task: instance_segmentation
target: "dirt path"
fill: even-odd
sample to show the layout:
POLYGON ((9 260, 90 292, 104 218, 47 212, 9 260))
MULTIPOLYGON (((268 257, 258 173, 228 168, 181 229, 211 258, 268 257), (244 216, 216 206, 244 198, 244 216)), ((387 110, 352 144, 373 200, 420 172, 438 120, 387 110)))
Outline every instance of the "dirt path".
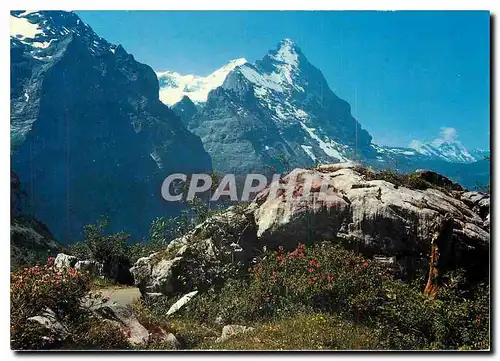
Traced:
POLYGON ((126 288, 106 288, 93 291, 91 293, 101 293, 105 297, 109 297, 109 302, 115 302, 121 305, 128 305, 132 304, 135 300, 139 299, 141 295, 139 289, 135 287, 128 287, 126 288))

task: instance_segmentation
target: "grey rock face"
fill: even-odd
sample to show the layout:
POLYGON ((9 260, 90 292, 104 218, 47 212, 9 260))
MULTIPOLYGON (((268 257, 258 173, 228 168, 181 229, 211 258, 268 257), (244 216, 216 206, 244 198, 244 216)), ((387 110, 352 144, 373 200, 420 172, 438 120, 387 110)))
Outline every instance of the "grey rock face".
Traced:
POLYGON ((178 115, 183 122, 187 126, 189 125, 191 120, 198 111, 198 109, 194 103, 193 103, 189 97, 184 96, 181 100, 172 107, 172 109, 176 115, 178 115))
POLYGON ((211 162, 199 138, 188 131, 181 121, 158 97, 158 81, 151 67, 138 62, 119 45, 111 44, 99 36, 75 14, 70 12, 44 11, 23 14, 19 11, 11 14, 14 18, 29 22, 43 31, 33 37, 11 37, 11 120, 12 166, 29 191, 30 203, 26 210, 48 225, 58 240, 71 240, 82 232, 83 225, 93 222, 104 214, 120 212, 120 217, 111 217, 111 228, 141 236, 147 233, 147 227, 153 217, 174 211, 161 202, 160 189, 162 180, 172 172, 203 172, 211 169, 211 162))
POLYGON ((177 257, 170 259, 162 258, 161 254, 155 253, 147 257, 140 258, 130 270, 134 278, 135 285, 140 289, 142 294, 146 295, 149 293, 160 293, 168 295, 174 293, 174 284, 175 280, 174 275, 174 270, 179 264, 183 257, 177 257))

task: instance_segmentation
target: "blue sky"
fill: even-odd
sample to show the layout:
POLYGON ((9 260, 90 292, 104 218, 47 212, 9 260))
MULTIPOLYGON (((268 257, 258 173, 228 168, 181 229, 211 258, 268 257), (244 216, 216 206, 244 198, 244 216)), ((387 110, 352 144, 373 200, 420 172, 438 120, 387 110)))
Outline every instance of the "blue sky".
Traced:
POLYGON ((155 71, 174 70, 180 73, 207 75, 231 59, 243 57, 252 62, 261 58, 282 39, 288 37, 295 41, 309 60, 322 71, 333 91, 351 104, 354 115, 380 145, 407 146, 413 139, 430 140, 440 137, 441 127, 455 128, 454 136, 469 148, 489 148, 490 115, 489 78, 489 12, 481 12, 246 12, 88 11, 76 11, 101 36, 114 43, 120 44, 138 60, 151 66, 155 71))

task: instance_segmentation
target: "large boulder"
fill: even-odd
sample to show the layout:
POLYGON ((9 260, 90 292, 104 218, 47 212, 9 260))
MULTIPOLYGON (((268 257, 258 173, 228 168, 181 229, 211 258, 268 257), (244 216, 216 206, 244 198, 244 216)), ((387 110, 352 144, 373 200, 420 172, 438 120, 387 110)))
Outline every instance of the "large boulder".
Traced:
MULTIPOLYGON (((269 188, 259 195, 255 201, 254 212, 258 236, 265 244, 278 243, 282 246, 292 248, 299 242, 306 243, 310 240, 339 238, 345 240, 364 252, 392 255, 428 252, 430 248, 430 242, 436 230, 449 214, 453 220, 454 226, 451 233, 463 247, 487 248, 489 243, 489 231, 483 227, 484 221, 480 215, 459 199, 456 192, 437 188, 413 189, 393 184, 385 180, 368 178, 357 164, 345 163, 311 170, 295 169, 281 181, 286 184, 295 180, 292 197, 288 198, 284 192, 275 197, 269 197, 269 188), (305 182, 308 177, 313 179, 311 192, 303 198, 305 182), (326 190, 327 200, 320 200, 320 183, 326 190)), ((440 176, 440 183, 448 184, 440 176)))
POLYGON ((170 259, 161 257, 162 255, 158 253, 154 253, 148 257, 140 258, 130 270, 130 271, 134 277, 135 284, 141 291, 142 295, 147 295, 151 293, 155 293, 170 294, 174 292, 175 279, 173 270, 179 263, 182 259, 182 257, 177 257, 170 259))
POLYGON ((163 294, 177 294, 198 288, 179 288, 179 280, 192 274, 195 268, 200 275, 206 273, 216 262, 229 264, 239 261, 245 263, 261 253, 263 249, 293 249, 300 243, 312 243, 322 241, 340 242, 346 247, 359 251, 368 257, 376 256, 393 257, 402 267, 410 268, 425 262, 436 277, 428 281, 434 285, 447 268, 463 267, 481 278, 487 271, 490 238, 489 229, 489 196, 485 194, 472 194, 437 173, 422 171, 407 175, 384 172, 377 173, 353 163, 340 163, 311 169, 296 169, 259 193, 251 204, 245 207, 231 207, 227 211, 210 218, 183 236, 175 240, 164 250, 136 262, 134 275, 136 283, 142 290, 152 289, 163 294))

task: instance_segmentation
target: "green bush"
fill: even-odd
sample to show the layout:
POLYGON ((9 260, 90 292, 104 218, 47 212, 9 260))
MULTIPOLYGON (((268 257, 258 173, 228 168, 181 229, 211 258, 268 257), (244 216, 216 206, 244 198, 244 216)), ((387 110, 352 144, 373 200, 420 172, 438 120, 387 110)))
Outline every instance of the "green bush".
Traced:
POLYGON ((441 289, 436 300, 429 299, 422 293, 423 284, 409 284, 395 278, 381 265, 330 243, 324 243, 307 248, 303 244, 291 252, 278 251, 265 254, 262 260, 252 267, 247 278, 239 280, 228 280, 220 291, 213 289, 190 302, 177 317, 191 318, 199 322, 218 323, 247 323, 275 321, 301 313, 319 313, 340 316, 349 321, 365 325, 378 331, 380 347, 387 349, 422 349, 426 348, 455 349, 461 348, 482 349, 488 348, 489 340, 488 288, 484 285, 470 286, 465 279, 450 274, 448 284, 441 289))
MULTIPOLYGON (((27 268, 11 273, 11 285, 10 289, 11 305, 11 348, 18 350, 27 350, 61 348, 72 349, 82 349, 95 348, 99 349, 118 348, 127 348, 128 344, 124 335, 118 327, 95 316, 88 306, 84 306, 82 299, 88 296, 91 285, 91 277, 89 273, 71 268, 55 268, 53 264, 54 258, 50 257, 46 265, 27 268), (49 310, 53 311, 56 319, 67 327, 69 335, 65 341, 50 340, 44 327, 35 322, 30 322, 28 318, 44 314, 49 310)), ((91 304, 107 302, 100 295, 96 294, 87 302, 91 304)))
POLYGON ((53 257, 50 257, 47 265, 25 268, 11 274, 11 287, 10 291, 11 305, 11 344, 14 349, 31 349, 39 347, 44 348, 46 343, 41 336, 41 327, 26 320, 30 317, 40 315, 48 309, 53 311, 58 319, 67 322, 71 322, 80 317, 80 309, 81 299, 90 291, 90 276, 86 273, 71 268, 65 269, 58 269, 53 266, 53 257))
POLYGON ((105 277, 122 284, 133 284, 133 278, 129 271, 132 264, 132 252, 131 245, 128 243, 129 235, 122 232, 110 235, 105 233, 108 225, 108 219, 84 226, 84 240, 71 246, 70 252, 79 259, 88 259, 99 262, 103 265, 103 272, 105 277))

